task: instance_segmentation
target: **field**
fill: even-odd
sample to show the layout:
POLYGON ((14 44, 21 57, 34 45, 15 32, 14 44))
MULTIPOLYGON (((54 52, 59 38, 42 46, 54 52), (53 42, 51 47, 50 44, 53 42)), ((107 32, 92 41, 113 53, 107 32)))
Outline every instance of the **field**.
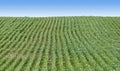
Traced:
POLYGON ((120 71, 120 17, 86 17, 83 16, 79 17, 0 17, 0 71, 120 71))

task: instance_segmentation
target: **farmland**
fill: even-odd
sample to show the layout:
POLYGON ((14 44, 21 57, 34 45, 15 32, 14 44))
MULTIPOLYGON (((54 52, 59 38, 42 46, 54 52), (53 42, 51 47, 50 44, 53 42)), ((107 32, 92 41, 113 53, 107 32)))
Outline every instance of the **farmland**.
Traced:
POLYGON ((83 16, 79 17, 0 17, 0 71, 120 71, 120 17, 86 17, 83 16))

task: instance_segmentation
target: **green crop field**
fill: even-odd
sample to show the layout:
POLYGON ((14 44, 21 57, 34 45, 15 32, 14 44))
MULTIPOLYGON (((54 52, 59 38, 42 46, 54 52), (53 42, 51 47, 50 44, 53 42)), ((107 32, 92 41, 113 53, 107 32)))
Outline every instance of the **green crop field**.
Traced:
POLYGON ((80 17, 75 16, 77 17, 0 17, 0 71, 120 71, 120 17, 86 17, 82 16, 80 17))

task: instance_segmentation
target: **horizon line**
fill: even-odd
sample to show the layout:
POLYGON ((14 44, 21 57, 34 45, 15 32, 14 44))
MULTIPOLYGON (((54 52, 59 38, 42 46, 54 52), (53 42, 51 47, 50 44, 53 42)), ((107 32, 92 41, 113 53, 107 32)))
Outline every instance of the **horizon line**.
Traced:
POLYGON ((1 17, 120 17, 120 16, 114 16, 110 15, 112 16, 108 15, 109 16, 105 15, 80 15, 78 16, 75 15, 71 16, 73 15, 68 16, 70 15, 65 16, 61 16, 57 15, 59 16, 56 15, 54 16, 0 16, 1 17))

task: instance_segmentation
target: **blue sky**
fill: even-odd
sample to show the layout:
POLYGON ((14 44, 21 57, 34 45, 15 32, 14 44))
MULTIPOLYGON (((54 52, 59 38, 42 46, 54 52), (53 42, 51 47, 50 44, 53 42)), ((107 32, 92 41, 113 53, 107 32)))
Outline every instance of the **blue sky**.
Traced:
POLYGON ((0 0, 0 16, 120 16, 120 0, 0 0))

